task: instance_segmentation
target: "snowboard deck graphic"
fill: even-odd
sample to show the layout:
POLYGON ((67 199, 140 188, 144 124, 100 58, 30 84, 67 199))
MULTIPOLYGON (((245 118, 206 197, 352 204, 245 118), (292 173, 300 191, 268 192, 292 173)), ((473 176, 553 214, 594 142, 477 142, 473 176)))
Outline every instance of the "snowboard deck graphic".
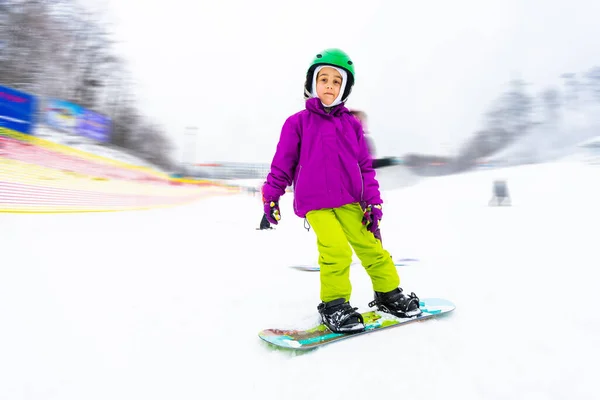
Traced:
MULTIPOLYGON (((297 265, 291 265, 290 268, 305 271, 320 271, 320 267, 319 264, 299 264, 297 265)), ((401 258, 393 260, 396 267, 406 266, 411 265, 419 261, 418 259, 412 258, 401 258)), ((350 266, 359 266, 362 264, 359 262, 353 262, 350 266)))
POLYGON ((377 311, 370 311, 362 313, 366 329, 362 332, 347 334, 349 333, 334 333, 323 324, 317 326, 306 330, 266 329, 259 332, 259 337, 263 340, 270 344, 281 348, 299 350, 307 350, 312 349, 341 340, 352 338, 384 329, 396 327, 414 322, 441 316, 454 310, 456 306, 451 301, 439 298, 427 298, 420 300, 420 305, 423 312, 420 316, 409 318, 398 318, 388 314, 377 311))

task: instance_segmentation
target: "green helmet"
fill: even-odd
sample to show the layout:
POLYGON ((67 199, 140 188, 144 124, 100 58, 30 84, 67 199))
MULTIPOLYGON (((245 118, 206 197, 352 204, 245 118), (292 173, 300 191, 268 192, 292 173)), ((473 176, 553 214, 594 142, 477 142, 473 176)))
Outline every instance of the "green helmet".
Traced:
POLYGON ((347 73, 348 77, 344 92, 342 97, 342 101, 345 102, 350 95, 354 82, 354 64, 348 55, 342 50, 335 48, 331 48, 322 51, 315 56, 308 69, 304 87, 304 95, 305 99, 311 98, 314 71, 318 65, 330 65, 344 69, 347 73))

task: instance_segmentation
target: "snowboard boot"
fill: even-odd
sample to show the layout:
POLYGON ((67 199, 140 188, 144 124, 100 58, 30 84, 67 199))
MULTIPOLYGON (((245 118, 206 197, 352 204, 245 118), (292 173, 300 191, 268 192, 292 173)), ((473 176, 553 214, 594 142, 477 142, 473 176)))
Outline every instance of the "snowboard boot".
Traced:
POLYGON ((270 222, 267 219, 266 214, 263 214, 259 227, 259 230, 273 229, 271 226, 270 222))
POLYGON ((398 288, 386 293, 375 292, 375 299, 368 304, 370 308, 376 306, 378 310, 388 313, 401 318, 408 318, 420 315, 422 312, 419 305, 419 299, 413 292, 408 296, 404 295, 402 288, 398 288))
POLYGON ((318 304, 318 310, 322 318, 322 322, 333 332, 338 333, 354 333, 363 331, 365 329, 364 320, 360 313, 356 312, 357 308, 353 308, 343 297, 329 302, 318 304))

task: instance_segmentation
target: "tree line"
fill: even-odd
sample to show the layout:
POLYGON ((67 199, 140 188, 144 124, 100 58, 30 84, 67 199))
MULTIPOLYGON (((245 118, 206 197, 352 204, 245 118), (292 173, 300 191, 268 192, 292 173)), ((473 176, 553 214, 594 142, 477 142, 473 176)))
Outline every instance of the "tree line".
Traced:
MULTIPOLYGON (((460 149, 457 156, 457 162, 467 165, 480 158, 496 153, 529 134, 536 127, 555 127, 565 113, 571 111, 585 112, 586 106, 595 104, 600 105, 600 67, 596 66, 580 73, 565 73, 560 76, 562 83, 559 87, 548 87, 538 93, 531 94, 528 89, 529 85, 525 80, 517 79, 510 82, 508 90, 499 96, 484 117, 484 128, 474 133, 463 145, 460 149)), ((576 137, 570 138, 561 138, 556 136, 568 136, 573 132, 549 129, 544 131, 547 136, 539 139, 551 144, 555 142, 557 146, 566 143, 573 143, 585 138, 576 137)))
POLYGON ((112 120, 111 144, 127 149, 147 161, 168 169, 174 166, 170 154, 173 147, 167 138, 162 127, 139 109, 132 76, 124 59, 117 54, 109 23, 74 0, 0 0, 0 84, 42 97, 62 99, 106 115, 112 120))

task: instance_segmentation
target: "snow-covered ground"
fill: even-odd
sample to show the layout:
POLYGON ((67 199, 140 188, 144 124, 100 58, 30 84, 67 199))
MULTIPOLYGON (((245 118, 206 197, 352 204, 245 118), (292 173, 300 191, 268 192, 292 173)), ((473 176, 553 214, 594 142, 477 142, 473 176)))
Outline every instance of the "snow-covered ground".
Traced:
MULTIPOLYGON (((442 297, 454 301, 458 308, 446 317, 357 337, 306 353, 272 350, 256 336, 260 329, 272 327, 306 327, 317 321, 319 278, 317 273, 297 271, 286 266, 316 261, 315 237, 292 212, 292 194, 281 199, 283 221, 273 231, 256 231, 263 210, 258 197, 243 195, 210 198, 189 206, 149 211, 82 215, 0 215, 0 398, 9 400, 272 399, 598 399, 597 379, 600 344, 598 227, 600 223, 600 168, 574 163, 554 163, 424 179, 408 188, 384 191, 383 241, 394 257, 419 257, 420 263, 400 268, 402 287, 423 297, 442 297), (488 207, 493 179, 507 179, 513 207, 488 207)), ((353 305, 365 311, 372 295, 366 272, 359 266, 352 269, 353 305)))

